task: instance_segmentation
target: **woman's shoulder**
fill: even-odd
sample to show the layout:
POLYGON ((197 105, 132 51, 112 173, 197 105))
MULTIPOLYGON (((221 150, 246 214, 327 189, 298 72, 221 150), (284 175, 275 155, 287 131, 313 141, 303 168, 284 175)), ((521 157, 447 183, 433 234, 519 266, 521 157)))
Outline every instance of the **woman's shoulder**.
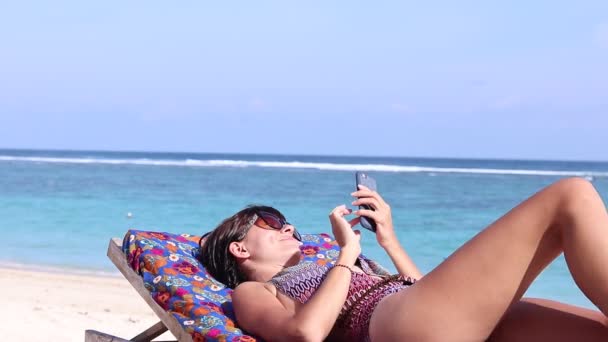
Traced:
POLYGON ((259 282, 255 281, 247 281, 238 285, 234 290, 232 294, 233 300, 241 295, 245 296, 249 296, 253 294, 259 293, 262 291, 266 292, 267 291, 275 295, 276 295, 276 288, 272 284, 259 282))

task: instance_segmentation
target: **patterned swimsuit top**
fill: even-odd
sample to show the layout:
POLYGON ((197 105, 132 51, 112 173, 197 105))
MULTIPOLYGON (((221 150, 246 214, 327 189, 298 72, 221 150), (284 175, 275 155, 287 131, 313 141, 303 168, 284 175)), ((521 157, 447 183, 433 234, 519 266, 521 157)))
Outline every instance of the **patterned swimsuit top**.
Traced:
MULTIPOLYGON (((391 275, 372 260, 360 256, 357 263, 365 273, 353 272, 346 300, 341 310, 333 330, 339 329, 339 335, 350 341, 369 341, 368 328, 372 313, 378 303, 389 294, 395 293, 415 283, 415 279, 398 275, 391 275)), ((280 292, 293 299, 303 303, 309 300, 325 278, 327 273, 332 267, 319 265, 313 262, 303 262, 298 265, 286 268, 273 277, 270 281, 280 292)))

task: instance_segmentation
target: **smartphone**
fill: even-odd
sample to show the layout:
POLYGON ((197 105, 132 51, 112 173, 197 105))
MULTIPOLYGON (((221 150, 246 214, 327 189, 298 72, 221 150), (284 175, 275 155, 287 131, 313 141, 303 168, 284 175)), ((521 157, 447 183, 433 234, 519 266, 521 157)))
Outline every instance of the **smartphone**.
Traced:
MULTIPOLYGON (((359 185, 363 185, 373 191, 377 191, 376 180, 364 172, 356 172, 355 176, 356 178, 356 189, 359 190, 359 185)), ((374 220, 370 218, 364 216, 360 216, 360 222, 361 226, 375 233, 376 231, 376 224, 374 220)), ((367 205, 360 205, 359 208, 362 209, 375 210, 371 206, 367 205)))

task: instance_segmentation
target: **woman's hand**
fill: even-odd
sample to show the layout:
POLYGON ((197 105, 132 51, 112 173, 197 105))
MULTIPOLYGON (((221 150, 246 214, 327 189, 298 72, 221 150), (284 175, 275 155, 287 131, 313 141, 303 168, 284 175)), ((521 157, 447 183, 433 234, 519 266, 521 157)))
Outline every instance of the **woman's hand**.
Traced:
POLYGON ((360 231, 356 230, 353 230, 353 226, 359 223, 360 218, 357 217, 349 221, 346 220, 345 216, 352 213, 352 209, 347 209, 345 205, 340 205, 332 210, 329 216, 329 218, 334 236, 341 250, 341 254, 347 253, 343 256, 346 257, 348 261, 354 263, 361 252, 360 239, 360 231))
POLYGON ((350 194, 358 199, 352 202, 353 205, 366 205, 370 206, 375 210, 363 209, 358 209, 355 213, 358 217, 363 216, 373 219, 376 223, 376 238, 381 247, 385 249, 399 243, 395 234, 392 221, 391 208, 376 191, 372 191, 368 188, 360 184, 358 190, 350 194))

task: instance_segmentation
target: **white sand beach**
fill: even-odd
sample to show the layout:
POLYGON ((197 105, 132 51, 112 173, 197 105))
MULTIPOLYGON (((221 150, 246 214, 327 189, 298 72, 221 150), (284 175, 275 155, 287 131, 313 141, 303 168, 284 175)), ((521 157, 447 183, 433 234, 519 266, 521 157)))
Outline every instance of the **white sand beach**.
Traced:
MULTIPOLYGON (((4 294, 0 319, 0 334, 5 341, 84 341, 84 330, 89 329, 101 331, 120 337, 130 339, 159 321, 153 312, 139 295, 124 278, 117 276, 96 276, 0 268, 0 291, 4 294)), ((159 339, 164 340, 176 340, 168 331, 159 339)))

